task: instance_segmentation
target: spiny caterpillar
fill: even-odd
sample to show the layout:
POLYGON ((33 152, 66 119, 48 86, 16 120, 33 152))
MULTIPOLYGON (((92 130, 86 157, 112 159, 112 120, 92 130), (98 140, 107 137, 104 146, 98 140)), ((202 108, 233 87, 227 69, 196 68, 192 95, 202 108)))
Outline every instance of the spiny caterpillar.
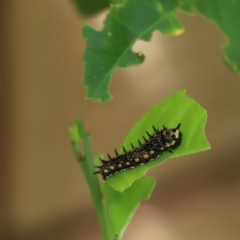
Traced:
POLYGON ((142 144, 139 139, 139 146, 135 148, 131 143, 132 149, 128 151, 123 147, 124 154, 119 155, 115 148, 116 157, 112 158, 108 153, 109 160, 100 159, 103 165, 99 166, 95 166, 100 169, 93 174, 101 173, 103 179, 105 180, 114 174, 128 169, 137 167, 138 166, 143 165, 155 159, 165 151, 168 151, 172 153, 172 150, 177 148, 181 143, 182 138, 182 134, 179 129, 181 125, 180 123, 176 128, 169 129, 163 126, 163 130, 156 129, 153 125, 154 132, 152 136, 146 131, 149 138, 150 139, 146 139, 143 135, 144 142, 146 143, 142 144))

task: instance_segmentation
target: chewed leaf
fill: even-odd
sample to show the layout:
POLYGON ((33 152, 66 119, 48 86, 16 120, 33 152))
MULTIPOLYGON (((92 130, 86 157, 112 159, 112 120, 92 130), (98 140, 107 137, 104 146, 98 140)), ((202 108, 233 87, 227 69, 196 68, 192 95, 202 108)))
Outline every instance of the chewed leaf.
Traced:
POLYGON ((97 31, 86 25, 83 30, 83 35, 87 42, 87 47, 83 59, 85 63, 84 85, 87 90, 87 98, 102 102, 106 102, 112 97, 108 89, 110 79, 115 69, 142 64, 144 60, 144 54, 140 52, 135 54, 131 49, 137 40, 141 40, 150 41, 153 31, 158 30, 164 34, 180 35, 183 31, 183 28, 176 16, 177 11, 182 10, 189 13, 193 13, 195 9, 208 19, 216 23, 224 35, 227 39, 227 43, 223 49, 223 56, 225 61, 233 71, 240 74, 240 47, 239 43, 240 39, 238 34, 240 27, 240 1, 218 0, 189 0, 185 1, 167 0, 125 0, 120 1, 116 0, 112 2, 122 2, 117 5, 112 5, 110 11, 105 20, 103 30, 97 31))
POLYGON ((104 102, 110 99, 111 95, 108 90, 111 75, 116 68, 121 68, 136 65, 138 65, 144 61, 144 55, 141 53, 134 53, 131 48, 138 39, 149 41, 153 31, 157 30, 162 31, 167 34, 170 33, 176 35, 183 31, 181 25, 175 17, 174 12, 176 5, 173 0, 164 1, 154 0, 126 0, 120 7, 112 5, 111 9, 104 22, 104 27, 101 31, 97 31, 86 25, 83 30, 83 35, 87 42, 87 47, 83 58, 85 65, 84 85, 87 89, 87 98, 91 98, 100 102, 104 102))
POLYGON ((152 125, 162 130, 164 124, 167 128, 175 128, 181 122, 181 127, 180 129, 183 135, 182 143, 177 149, 172 152, 165 152, 153 161, 146 164, 127 171, 118 173, 107 180, 107 184, 113 188, 114 190, 122 192, 127 188, 132 185, 135 180, 140 178, 151 168, 158 165, 164 161, 171 158, 190 154, 211 149, 205 135, 205 127, 207 119, 207 112, 195 101, 185 95, 185 91, 181 91, 173 94, 158 104, 152 107, 134 127, 130 131, 123 145, 128 150, 132 149, 131 144, 132 142, 134 146, 138 146, 138 140, 141 139, 143 135, 148 136, 144 133, 147 131, 151 134, 153 132, 152 125))

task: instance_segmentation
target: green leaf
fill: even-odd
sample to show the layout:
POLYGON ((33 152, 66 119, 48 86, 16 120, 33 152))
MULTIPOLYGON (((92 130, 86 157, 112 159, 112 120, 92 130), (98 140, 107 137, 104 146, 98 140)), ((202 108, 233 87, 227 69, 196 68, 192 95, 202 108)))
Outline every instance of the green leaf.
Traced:
POLYGON ((107 101, 112 97, 108 90, 111 75, 116 68, 121 68, 131 66, 138 65, 144 61, 144 55, 141 53, 133 53, 132 48, 133 44, 139 39, 147 41, 151 39, 152 32, 156 30, 162 31, 167 34, 171 33, 176 35, 182 32, 183 30, 181 25, 174 15, 174 10, 176 7, 176 2, 173 0, 165 0, 161 1, 155 0, 126 0, 120 7, 112 5, 111 9, 104 22, 104 27, 101 31, 97 31, 86 25, 83 30, 83 35, 87 42, 87 47, 83 59, 85 63, 84 85, 87 89, 87 98, 91 98, 97 101, 103 102, 107 101))
POLYGON ((127 189, 122 193, 116 191, 111 188, 106 184, 104 190, 107 197, 108 209, 111 227, 111 231, 118 236, 120 240, 126 228, 138 206, 142 201, 149 199, 153 190, 155 186, 156 181, 154 179, 143 177, 133 183, 132 186, 127 189))
MULTIPOLYGON (((130 131, 123 144, 127 150, 131 150, 131 143, 138 147, 138 139, 142 140, 143 135, 147 138, 145 131, 148 131, 150 134, 153 133, 152 125, 153 125, 161 130, 163 125, 169 128, 174 128, 180 123, 182 124, 180 129, 183 135, 183 139, 181 144, 173 153, 165 152, 157 159, 143 166, 140 166, 134 169, 119 173, 111 177, 107 180, 107 184, 112 188, 117 191, 123 192, 127 188, 131 186, 133 182, 142 177, 149 169, 158 165, 164 161, 171 158, 190 154, 210 149, 210 146, 207 140, 204 132, 207 119, 207 112, 195 101, 185 95, 185 91, 180 91, 173 94, 158 104, 152 107, 134 127, 130 131)), ((122 150, 119 151, 121 154, 122 150)))

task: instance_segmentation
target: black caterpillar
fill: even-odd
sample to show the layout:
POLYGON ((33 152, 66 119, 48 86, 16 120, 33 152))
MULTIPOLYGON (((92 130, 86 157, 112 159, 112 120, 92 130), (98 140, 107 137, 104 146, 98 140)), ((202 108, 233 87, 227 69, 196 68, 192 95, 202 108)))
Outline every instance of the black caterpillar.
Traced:
POLYGON ((147 132, 146 132, 150 139, 147 139, 143 136, 145 142, 143 145, 139 140, 139 146, 135 148, 132 143, 132 150, 128 151, 123 147, 124 154, 119 155, 115 148, 116 157, 112 158, 108 153, 109 160, 100 159, 103 165, 99 166, 95 166, 100 169, 93 174, 97 174, 100 173, 105 181, 109 177, 116 173, 148 163, 156 158, 165 151, 173 152, 171 151, 177 148, 181 143, 182 138, 182 134, 179 129, 181 125, 180 123, 176 128, 169 129, 163 126, 163 130, 156 129, 153 125, 154 132, 152 136, 147 132))

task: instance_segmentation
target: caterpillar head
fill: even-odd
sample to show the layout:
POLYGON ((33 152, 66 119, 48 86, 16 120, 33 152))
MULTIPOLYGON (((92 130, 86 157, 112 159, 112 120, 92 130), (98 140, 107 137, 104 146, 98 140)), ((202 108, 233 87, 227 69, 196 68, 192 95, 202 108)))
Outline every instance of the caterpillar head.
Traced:
POLYGON ((171 140, 170 142, 172 150, 173 149, 174 149, 178 147, 181 143, 182 139, 182 134, 180 130, 179 129, 181 125, 182 124, 177 124, 179 125, 175 128, 171 129, 169 129, 169 136, 171 140))

